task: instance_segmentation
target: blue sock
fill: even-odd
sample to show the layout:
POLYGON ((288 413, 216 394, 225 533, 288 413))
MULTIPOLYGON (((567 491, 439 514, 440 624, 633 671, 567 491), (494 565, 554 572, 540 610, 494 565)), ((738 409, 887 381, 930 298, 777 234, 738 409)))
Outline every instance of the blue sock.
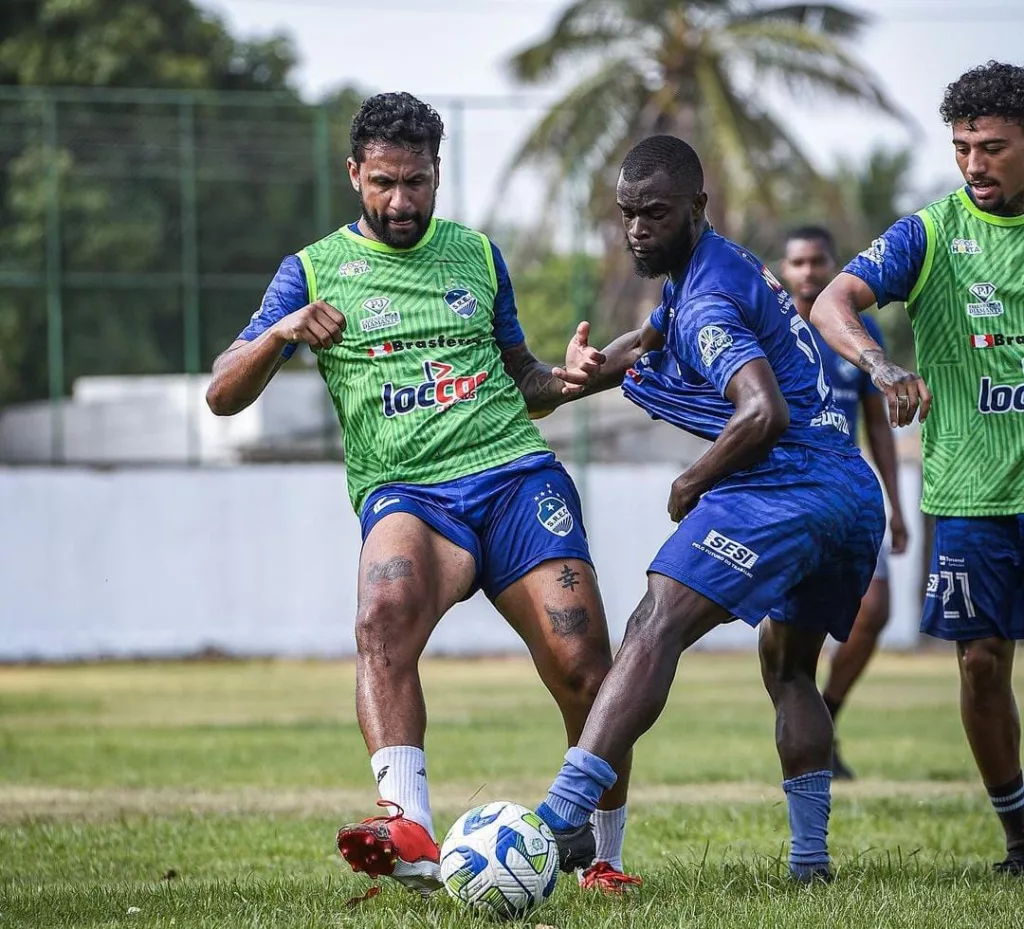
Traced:
POLYGON ((587 822, 595 809, 602 794, 614 785, 617 776, 609 764, 599 757, 574 746, 568 750, 561 770, 553 783, 545 800, 537 809, 538 814, 553 830, 564 831, 576 828, 587 822))
POLYGON ((809 773, 783 781, 783 788, 787 797, 790 827, 792 839, 789 860, 790 870, 794 877, 806 879, 829 867, 829 858, 827 846, 827 833, 830 810, 830 785, 833 774, 828 769, 809 773))

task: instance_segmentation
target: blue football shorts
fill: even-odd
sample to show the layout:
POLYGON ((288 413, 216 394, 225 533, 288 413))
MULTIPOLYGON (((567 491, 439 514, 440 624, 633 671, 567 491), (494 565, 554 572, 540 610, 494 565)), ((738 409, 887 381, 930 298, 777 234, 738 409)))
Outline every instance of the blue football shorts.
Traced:
POLYGON ((470 594, 481 588, 491 600, 542 562, 554 559, 579 559, 592 564, 578 493, 569 475, 551 453, 535 453, 497 467, 443 483, 424 485, 394 483, 377 488, 365 499, 360 516, 363 541, 379 521, 394 512, 411 513, 460 548, 474 556, 477 572, 470 594))
POLYGON ((860 455, 844 455, 803 446, 776 447, 762 464, 729 476, 706 493, 661 548, 649 569, 686 585, 754 627, 767 617, 846 640, 873 574, 885 528, 885 512, 877 478, 860 455))
POLYGON ((965 641, 993 637, 1016 641, 1024 639, 1024 514, 993 517, 936 517, 934 544, 922 619, 921 631, 931 636, 950 641, 965 641))

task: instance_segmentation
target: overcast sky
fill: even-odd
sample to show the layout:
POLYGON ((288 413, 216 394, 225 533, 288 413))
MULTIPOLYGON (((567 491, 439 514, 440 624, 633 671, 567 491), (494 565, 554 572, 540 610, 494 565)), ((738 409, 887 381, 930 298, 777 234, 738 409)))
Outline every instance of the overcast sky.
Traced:
MULTIPOLYGON (((342 84, 356 84, 371 91, 405 89, 437 105, 452 132, 455 117, 448 101, 454 97, 523 93, 503 67, 508 55, 543 35, 567 0, 270 0, 196 0, 202 6, 221 15, 236 35, 253 36, 284 30, 293 37, 300 61, 299 83, 310 100, 342 84)), ((1024 64, 1020 38, 1024 30, 1024 2, 1006 0, 860 0, 846 5, 875 17, 855 51, 882 76, 890 92, 920 122, 921 134, 915 139, 889 120, 829 101, 804 105, 786 114, 817 165, 826 169, 839 157, 857 158, 877 145, 914 145, 920 190, 930 190, 958 182, 948 131, 936 113, 945 85, 963 71, 990 58, 1024 64)), ((545 95, 528 88, 532 104, 518 109, 469 107, 464 117, 465 197, 463 220, 479 222, 492 202, 501 170, 528 126, 539 115, 545 95)), ((448 216, 459 211, 450 177, 442 189, 438 210, 448 216)), ((447 164, 456 156, 448 141, 447 164)))

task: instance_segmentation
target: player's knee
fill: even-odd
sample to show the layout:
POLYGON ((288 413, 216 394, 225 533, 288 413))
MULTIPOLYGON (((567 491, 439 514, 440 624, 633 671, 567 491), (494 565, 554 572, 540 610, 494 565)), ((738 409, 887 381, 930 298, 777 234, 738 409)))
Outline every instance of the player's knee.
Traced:
POLYGON ((972 642, 962 648, 960 658, 961 676, 965 688, 975 699, 984 700, 990 697, 1003 694, 1010 685, 1010 663, 1005 660, 999 648, 989 646, 986 642, 972 642))
POLYGON ((611 666, 611 658, 594 650, 574 657, 560 666, 560 688, 573 703, 588 707, 592 705, 611 666))
POLYGON ((425 643, 426 635, 417 634, 417 629, 423 626, 422 610, 404 600, 385 597, 376 597, 359 604, 355 625, 355 636, 357 651, 360 660, 396 669, 417 661, 425 643))
POLYGON ((790 629, 769 621, 765 621, 759 639, 758 648, 762 679, 768 693, 773 696, 780 687, 796 682, 814 681, 816 663, 813 651, 802 642, 798 630, 790 629))

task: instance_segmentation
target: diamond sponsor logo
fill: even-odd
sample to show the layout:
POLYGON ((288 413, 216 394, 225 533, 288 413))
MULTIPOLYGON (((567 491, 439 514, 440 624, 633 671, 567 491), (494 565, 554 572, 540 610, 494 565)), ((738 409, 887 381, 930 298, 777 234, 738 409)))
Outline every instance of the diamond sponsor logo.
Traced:
POLYGON ((975 297, 977 302, 971 302, 966 305, 966 313, 973 318, 986 318, 1004 315, 1004 307, 1002 301, 993 300, 997 287, 989 282, 979 282, 971 285, 968 289, 971 295, 975 297))
POLYGON ((360 320, 360 328, 365 332, 373 332, 392 327, 398 325, 401 321, 400 312, 393 310, 389 310, 392 301, 386 295, 367 299, 362 305, 363 309, 372 314, 360 320))

